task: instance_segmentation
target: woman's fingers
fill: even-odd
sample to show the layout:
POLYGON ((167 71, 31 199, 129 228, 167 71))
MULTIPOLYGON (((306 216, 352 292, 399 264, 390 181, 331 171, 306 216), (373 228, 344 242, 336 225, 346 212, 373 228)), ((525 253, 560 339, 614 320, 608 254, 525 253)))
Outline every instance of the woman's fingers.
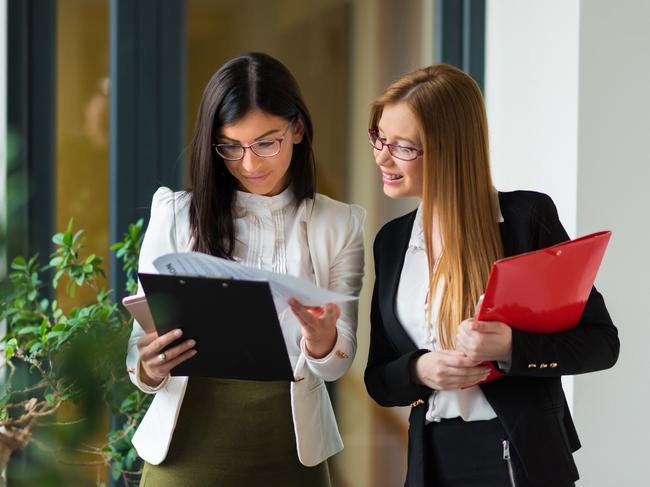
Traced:
POLYGON ((192 357, 197 353, 193 347, 197 344, 192 338, 165 350, 166 346, 167 347, 182 336, 182 331, 178 328, 158 337, 155 332, 147 334, 139 340, 138 344, 140 355, 141 366, 148 377, 157 381, 164 379, 174 367, 192 357))
POLYGON ((165 363, 163 370, 167 369, 166 370, 165 376, 175 367, 181 363, 196 355, 197 351, 194 349, 191 350, 188 350, 182 353, 172 360, 165 363))
POLYGON ((176 329, 158 337, 147 345, 141 348, 140 349, 140 353, 141 359, 147 360, 154 356, 157 356, 163 349, 182 336, 182 330, 176 329))
POLYGON ((288 301, 293 312, 301 324, 302 330, 302 335, 305 340, 307 351, 313 358, 320 358, 325 356, 330 353, 336 343, 337 335, 337 330, 336 326, 340 313, 339 307, 333 303, 329 303, 322 307, 306 306, 292 298, 288 301))
POLYGON ((508 361, 511 354, 512 348, 512 331, 509 326, 501 322, 482 322, 471 319, 462 322, 459 328, 456 338, 456 344, 457 348, 473 359, 482 361, 489 360, 499 360, 508 361))
POLYGON ((148 376, 158 381, 164 379, 175 366, 192 357, 198 352, 193 348, 196 344, 194 340, 188 340, 176 346, 155 355, 145 360, 141 360, 141 365, 148 376))
POLYGON ((340 309, 335 303, 329 303, 322 307, 310 306, 305 306, 293 298, 289 300, 289 304, 292 310, 299 320, 302 325, 312 328, 317 328, 320 326, 328 326, 335 325, 340 315, 340 309))
POLYGON ((481 366, 457 353, 443 352, 431 352, 420 357, 416 363, 416 370, 421 381, 432 388, 440 390, 446 390, 457 389, 475 384, 485 379, 491 370, 485 366, 481 366))
POLYGON ((178 345, 168 349, 164 351, 165 356, 165 360, 161 362, 159 357, 160 353, 152 359, 155 360, 165 365, 165 366, 177 357, 193 348, 196 344, 195 340, 191 339, 185 341, 178 345))
POLYGON ((151 332, 147 333, 139 339, 137 345, 139 349, 141 349, 149 345, 157 338, 158 338, 158 334, 154 331, 155 332, 151 332))
POLYGON ((463 352, 457 351, 445 351, 440 353, 440 360, 444 361, 445 364, 451 367, 457 367, 462 368, 473 367, 477 366, 480 362, 473 360, 466 356, 463 352))
POLYGON ((313 313, 315 307, 311 307, 313 312, 310 312, 308 308, 303 305, 295 299, 291 298, 288 302, 292 310, 295 315, 304 326, 315 326, 313 322, 316 318, 314 311, 313 313))

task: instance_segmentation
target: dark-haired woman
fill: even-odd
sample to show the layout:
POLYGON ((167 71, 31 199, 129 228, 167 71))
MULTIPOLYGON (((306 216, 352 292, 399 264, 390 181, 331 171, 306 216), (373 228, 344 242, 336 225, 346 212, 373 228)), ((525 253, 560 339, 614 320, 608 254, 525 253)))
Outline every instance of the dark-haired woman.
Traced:
MULTIPOLYGON (((197 251, 232 259, 247 265, 297 276, 338 292, 355 295, 360 291, 363 270, 362 209, 315 194, 312 122, 294 78, 280 62, 265 54, 251 53, 230 60, 210 79, 201 99, 190 157, 191 190, 177 193, 162 187, 153 196, 151 217, 140 254, 139 271, 153 272, 152 260, 168 252, 197 251)), ((132 381, 143 391, 156 394, 132 441, 145 464, 141 486, 247 486, 251 485, 330 486, 327 459, 343 447, 324 381, 335 381, 349 369, 356 351, 356 306, 329 304, 320 309, 306 308, 294 301, 290 309, 278 316, 297 381, 290 383, 170 377, 169 370, 197 353, 190 339, 162 353, 166 345, 183 335, 179 329, 160 336, 146 332, 135 322, 126 359, 132 381)))
POLYGON ((386 195, 392 198, 421 197, 418 209, 386 224, 377 235, 374 246, 376 278, 371 309, 371 341, 365 379, 368 392, 382 406, 410 406, 407 487, 571 487, 579 476, 571 453, 581 446, 561 386, 561 376, 585 373, 614 366, 619 354, 619 340, 601 295, 593 288, 578 327, 554 334, 536 334, 513 329, 503 322, 480 322, 473 319, 475 305, 484 288, 494 260, 550 246, 569 239, 550 197, 531 191, 496 192, 492 184, 489 161, 487 121, 482 94, 476 82, 458 68, 443 64, 412 71, 393 83, 371 106, 369 136, 386 195), (484 362, 492 362, 506 373, 504 377, 479 385, 489 374, 484 362))

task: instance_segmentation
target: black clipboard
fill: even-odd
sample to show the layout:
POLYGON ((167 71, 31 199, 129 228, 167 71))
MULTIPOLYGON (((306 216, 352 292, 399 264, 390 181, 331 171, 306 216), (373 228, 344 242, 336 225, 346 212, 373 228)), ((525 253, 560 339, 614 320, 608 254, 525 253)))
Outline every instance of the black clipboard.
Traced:
POLYGON ((171 376, 195 376, 247 380, 272 381, 294 381, 293 372, 268 282, 138 273, 151 311, 157 332, 161 335, 176 328, 183 329, 182 341, 192 338, 196 341, 196 355, 172 369, 171 376))

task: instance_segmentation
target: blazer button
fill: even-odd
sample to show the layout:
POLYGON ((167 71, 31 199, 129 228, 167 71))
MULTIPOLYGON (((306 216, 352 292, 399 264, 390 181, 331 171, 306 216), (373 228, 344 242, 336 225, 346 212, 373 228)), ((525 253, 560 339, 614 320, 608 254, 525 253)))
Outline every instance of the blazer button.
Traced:
POLYGON ((529 370, 531 368, 535 368, 538 366, 534 363, 529 363, 528 366, 529 370))
POLYGON ((424 401, 421 399, 419 399, 410 404, 411 408, 414 408, 423 404, 424 404, 424 401))
POLYGON ((335 353, 338 358, 345 359, 349 357, 349 355, 343 351, 337 350, 336 353, 335 353))
POLYGON ((541 363, 540 366, 540 368, 547 368, 548 366, 549 365, 545 363, 541 363))
POLYGON ((556 368, 558 364, 555 362, 553 362, 548 365, 552 368, 556 368))

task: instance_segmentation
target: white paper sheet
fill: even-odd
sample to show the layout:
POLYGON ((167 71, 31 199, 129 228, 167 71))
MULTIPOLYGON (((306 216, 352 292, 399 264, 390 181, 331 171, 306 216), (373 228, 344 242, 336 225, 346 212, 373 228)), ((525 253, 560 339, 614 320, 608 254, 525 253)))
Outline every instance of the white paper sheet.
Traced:
POLYGON ((177 253, 167 254, 155 259, 153 263, 158 272, 162 274, 256 281, 265 281, 269 283, 276 308, 279 314, 288 306, 288 299, 294 298, 306 306, 322 306, 328 303, 339 303, 359 299, 354 296, 350 296, 317 287, 311 282, 288 275, 281 274, 254 268, 229 260, 197 252, 177 253))

